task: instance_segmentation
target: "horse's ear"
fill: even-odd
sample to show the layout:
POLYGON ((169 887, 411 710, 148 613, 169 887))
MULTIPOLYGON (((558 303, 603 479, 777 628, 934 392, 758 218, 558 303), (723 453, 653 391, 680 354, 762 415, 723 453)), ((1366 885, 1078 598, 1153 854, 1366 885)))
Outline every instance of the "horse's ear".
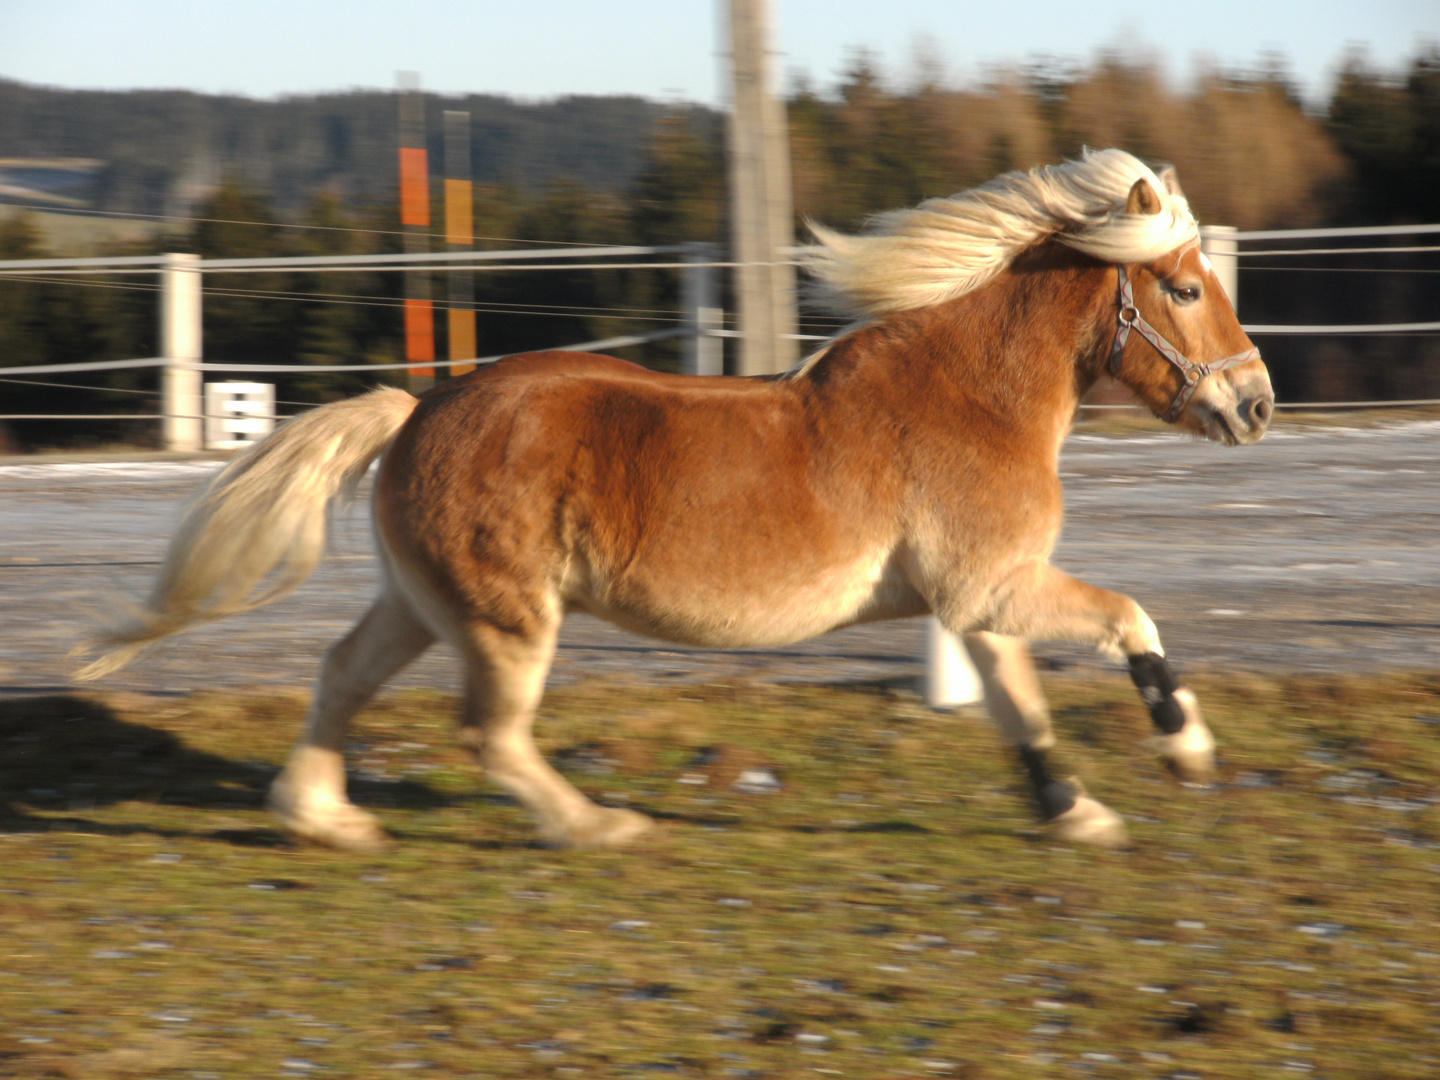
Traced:
POLYGON ((1176 168, 1172 165, 1162 165, 1155 170, 1165 189, 1171 196, 1182 196, 1182 192, 1178 180, 1178 174, 1176 168))
POLYGON ((1158 214, 1161 210, 1161 201, 1159 195, 1148 181, 1142 177, 1134 183, 1128 194, 1126 204, 1126 213, 1133 215, 1151 215, 1158 214))

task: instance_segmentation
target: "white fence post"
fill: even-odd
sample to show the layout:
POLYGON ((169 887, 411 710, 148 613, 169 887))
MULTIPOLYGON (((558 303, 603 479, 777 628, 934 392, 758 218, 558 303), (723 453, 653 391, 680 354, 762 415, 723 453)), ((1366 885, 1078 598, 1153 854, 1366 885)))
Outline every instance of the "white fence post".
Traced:
POLYGON ((927 668, 925 680, 925 697, 930 708, 949 708, 983 701, 983 687, 978 673, 972 663, 961 639, 946 629, 932 616, 927 621, 927 668))
POLYGON ((1230 300, 1233 309, 1238 312, 1239 299, 1238 290, 1238 243, 1236 227, 1230 226, 1213 225, 1201 227, 1201 250, 1209 259, 1216 275, 1230 300))
POLYGON ((193 451, 202 449, 202 372, 196 367, 202 359, 202 275, 199 269, 199 255, 167 252, 161 274, 161 299, 160 322, 161 355, 166 361, 162 374, 163 441, 166 450, 193 451))
POLYGON ((688 243, 683 260, 688 264, 682 274, 682 307, 689 335, 685 340, 682 361, 682 372, 686 374, 719 376, 723 374, 723 342, 716 332, 722 329, 723 319, 716 288, 717 278, 713 264, 717 255, 713 246, 703 243, 688 243))

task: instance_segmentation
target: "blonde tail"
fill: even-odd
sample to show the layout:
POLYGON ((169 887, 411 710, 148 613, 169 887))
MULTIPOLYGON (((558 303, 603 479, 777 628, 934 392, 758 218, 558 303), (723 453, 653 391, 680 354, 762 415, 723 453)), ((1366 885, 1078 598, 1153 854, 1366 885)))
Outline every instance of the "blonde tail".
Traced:
POLYGON ((416 399, 402 390, 385 388, 362 396, 326 405, 299 416, 227 464, 191 501, 173 537, 147 603, 126 620, 106 628, 76 649, 76 653, 100 651, 101 655, 76 673, 76 679, 92 680, 123 667, 149 645, 187 627, 265 605, 298 587, 315 569, 325 548, 328 504, 338 496, 351 497, 371 463, 389 446, 416 406, 416 399))

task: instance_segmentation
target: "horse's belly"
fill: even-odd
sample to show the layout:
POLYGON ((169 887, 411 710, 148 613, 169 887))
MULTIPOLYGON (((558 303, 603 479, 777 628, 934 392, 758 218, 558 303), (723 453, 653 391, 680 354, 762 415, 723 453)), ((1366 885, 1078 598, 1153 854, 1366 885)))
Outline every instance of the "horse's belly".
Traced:
POLYGON ((567 598, 568 604, 640 634, 693 645, 721 648, 779 645, 804 640, 853 623, 920 614, 928 610, 889 550, 837 566, 817 569, 807 575, 797 575, 792 566, 769 582, 727 582, 698 568, 683 578, 665 583, 642 575, 609 588, 578 590, 567 598))

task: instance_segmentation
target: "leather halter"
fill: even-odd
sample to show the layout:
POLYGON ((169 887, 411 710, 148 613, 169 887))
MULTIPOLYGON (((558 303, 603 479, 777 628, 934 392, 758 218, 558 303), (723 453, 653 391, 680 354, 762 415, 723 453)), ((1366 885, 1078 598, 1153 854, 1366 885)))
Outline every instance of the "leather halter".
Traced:
POLYGON ((1136 305, 1132 286, 1128 279, 1124 265, 1117 265, 1119 276, 1119 296, 1118 327, 1110 356, 1109 369, 1112 376, 1118 376, 1121 357, 1132 329, 1138 332, 1170 363, 1178 369, 1182 379, 1181 386, 1163 418, 1168 423, 1173 423, 1179 416, 1203 379, 1227 367, 1260 357, 1257 347, 1205 364, 1198 364, 1190 360, 1163 337, 1141 314, 1136 305))

